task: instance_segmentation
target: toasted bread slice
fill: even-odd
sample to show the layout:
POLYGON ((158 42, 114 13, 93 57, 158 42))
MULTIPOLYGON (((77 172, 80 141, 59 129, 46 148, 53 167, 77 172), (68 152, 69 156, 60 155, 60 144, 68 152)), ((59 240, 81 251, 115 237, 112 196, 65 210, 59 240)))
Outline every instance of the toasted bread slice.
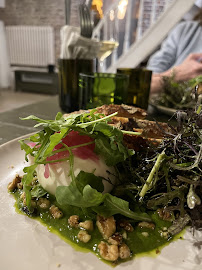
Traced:
MULTIPOLYGON (((124 134, 124 142, 128 148, 133 149, 136 151, 139 151, 144 148, 148 146, 148 144, 159 144, 162 140, 165 132, 171 132, 171 130, 167 124, 165 123, 158 122, 158 125, 155 121, 151 121, 144 119, 147 115, 146 111, 142 109, 131 106, 125 105, 124 104, 120 105, 111 104, 109 105, 104 105, 100 107, 96 108, 97 112, 105 115, 109 115, 113 113, 118 112, 116 116, 111 118, 109 124, 114 126, 119 129, 129 131, 141 132, 141 136, 124 134)), ((87 111, 81 111, 75 112, 72 113, 83 113, 87 111)))
POLYGON ((158 139, 162 139, 164 137, 165 133, 170 133, 172 132, 170 127, 169 127, 167 123, 158 122, 158 125, 155 121, 143 120, 139 120, 139 118, 136 122, 138 129, 134 127, 133 130, 136 131, 139 129, 143 130, 142 131, 142 135, 141 136, 148 138, 158 139))
POLYGON ((133 118, 131 119, 123 117, 113 117, 111 123, 110 121, 110 125, 112 125, 120 129, 126 130, 129 131, 141 132, 141 136, 146 138, 161 139, 162 139, 166 131, 167 132, 171 132, 171 130, 167 123, 158 122, 158 124, 154 121, 145 120, 133 118))
POLYGON ((132 106, 129 106, 124 104, 120 105, 111 104, 109 105, 104 105, 100 107, 97 108, 97 112, 99 113, 103 113, 105 115, 109 115, 113 113, 117 112, 119 113, 115 116, 117 117, 132 118, 142 119, 145 119, 147 115, 147 112, 144 110, 143 109, 132 106))

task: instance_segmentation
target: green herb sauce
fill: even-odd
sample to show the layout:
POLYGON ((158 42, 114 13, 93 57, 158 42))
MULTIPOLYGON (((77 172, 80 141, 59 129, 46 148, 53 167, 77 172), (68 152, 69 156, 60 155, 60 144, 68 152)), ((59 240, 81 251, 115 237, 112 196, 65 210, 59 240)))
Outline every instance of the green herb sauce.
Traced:
MULTIPOLYGON (((56 234, 63 240, 72 246, 77 250, 84 252, 88 252, 90 251, 94 253, 101 259, 105 262, 108 263, 99 256, 99 252, 98 245, 103 239, 95 224, 94 225, 94 230, 88 233, 91 235, 91 239, 88 243, 84 243, 79 241, 77 235, 81 228, 73 228, 68 225, 68 218, 72 215, 78 215, 81 221, 86 220, 86 218, 83 213, 81 209, 73 206, 68 206, 64 208, 59 207, 63 213, 63 217, 60 219, 54 219, 49 212, 49 210, 45 210, 39 209, 36 215, 33 214, 28 216, 39 221, 48 228, 49 231, 56 234)), ((124 241, 130 249, 132 255, 130 259, 137 255, 150 256, 154 256, 159 253, 162 248, 170 242, 175 239, 183 238, 179 234, 177 237, 166 239, 160 235, 160 231, 162 232, 163 228, 168 228, 171 224, 171 222, 165 221, 159 218, 157 212, 151 212, 150 215, 156 226, 154 230, 146 228, 141 228, 136 225, 138 224, 133 224, 134 230, 133 232, 127 232, 127 237, 124 241), (144 236, 143 232, 147 232, 149 236, 144 236)), ((16 200, 15 206, 18 213, 25 214, 23 210, 23 204, 20 198, 22 191, 17 189, 13 194, 16 200)), ((57 205, 57 202, 55 201, 55 197, 51 196, 49 198, 52 204, 57 205)), ((118 263, 125 261, 123 260, 119 260, 118 263)), ((110 265, 116 265, 110 262, 110 265)))

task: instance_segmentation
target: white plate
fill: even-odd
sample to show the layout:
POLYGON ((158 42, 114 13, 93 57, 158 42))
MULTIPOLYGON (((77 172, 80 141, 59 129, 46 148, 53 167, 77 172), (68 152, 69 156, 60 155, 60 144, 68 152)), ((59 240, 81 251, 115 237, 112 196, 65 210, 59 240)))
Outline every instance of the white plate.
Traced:
MULTIPOLYGON (((159 105, 157 105, 152 102, 150 102, 150 105, 157 109, 158 111, 163 113, 169 116, 172 116, 176 113, 177 109, 167 107, 159 105)), ((184 113, 182 109, 183 115, 184 113)), ((180 110, 179 108, 178 111, 180 110)))
POLYGON ((171 108, 162 106, 160 105, 154 105, 152 106, 156 106, 155 107, 158 111, 170 116, 172 116, 176 111, 176 109, 171 108))
MULTIPOLYGON (((7 192, 7 184, 12 180, 16 173, 22 173, 22 170, 25 165, 24 158, 24 152, 20 150, 18 139, 16 139, 0 146, 0 246, 0 270, 7 270, 65 270, 69 269, 74 270, 90 270, 94 269, 98 270, 109 269, 113 269, 102 262, 92 253, 83 253, 75 250, 69 245, 63 241, 56 235, 49 232, 42 224, 23 215, 17 214, 14 207, 14 197, 7 192)), ((202 232, 196 232, 194 238, 189 230, 185 233, 185 239, 173 242, 162 250, 161 254, 155 258, 149 257, 144 257, 138 258, 120 265, 115 268, 117 270, 129 270, 133 269, 144 270, 171 270, 175 269, 184 270, 202 270, 202 251, 192 245, 194 242, 202 240, 202 232)))

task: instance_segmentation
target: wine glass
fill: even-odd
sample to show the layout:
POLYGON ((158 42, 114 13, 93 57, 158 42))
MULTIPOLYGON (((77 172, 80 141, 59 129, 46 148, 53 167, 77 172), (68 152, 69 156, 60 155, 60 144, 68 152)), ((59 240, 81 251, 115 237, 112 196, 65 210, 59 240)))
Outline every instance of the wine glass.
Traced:
POLYGON ((99 38, 101 45, 100 49, 98 53, 97 57, 99 61, 98 71, 103 71, 104 69, 104 63, 106 58, 111 55, 114 50, 119 46, 118 38, 117 23, 118 22, 115 17, 115 11, 113 10, 111 10, 109 14, 110 15, 106 17, 106 20, 104 24, 99 38))

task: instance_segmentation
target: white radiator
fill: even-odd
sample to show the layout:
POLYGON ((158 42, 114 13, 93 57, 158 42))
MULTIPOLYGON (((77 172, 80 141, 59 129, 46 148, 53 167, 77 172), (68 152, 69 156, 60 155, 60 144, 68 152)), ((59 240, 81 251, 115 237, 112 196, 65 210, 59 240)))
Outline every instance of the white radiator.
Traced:
POLYGON ((32 66, 43 67, 51 64, 51 65, 55 64, 54 41, 54 31, 52 27, 48 26, 6 26, 6 33, 11 65, 24 66, 32 66))

